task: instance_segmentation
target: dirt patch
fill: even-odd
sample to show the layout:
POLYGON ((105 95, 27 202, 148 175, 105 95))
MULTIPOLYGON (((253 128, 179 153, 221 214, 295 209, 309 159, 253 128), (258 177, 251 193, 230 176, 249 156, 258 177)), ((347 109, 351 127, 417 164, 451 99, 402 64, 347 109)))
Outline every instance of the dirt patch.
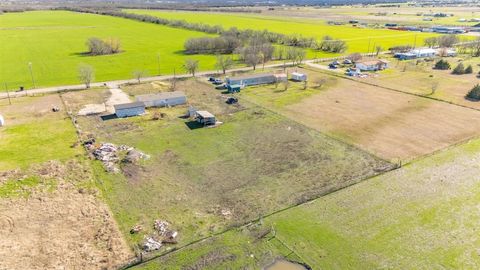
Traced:
POLYGON ((471 120, 480 117, 480 112, 445 103, 395 92, 347 80, 341 80, 338 85, 329 90, 305 99, 298 103, 286 107, 286 113, 298 121, 316 129, 344 139, 387 159, 409 159, 426 154, 476 135, 480 134, 480 123, 471 120))
POLYGON ((109 92, 110 90, 111 95, 108 99, 105 104, 108 112, 113 113, 115 112, 114 105, 128 103, 132 102, 131 101, 128 95, 116 86, 108 86, 110 87, 109 92))
MULTIPOLYGON (((97 197, 93 189, 79 187, 85 179, 91 179, 84 167, 75 163, 71 163, 64 165, 52 162, 25 174, 41 178, 39 185, 29 188, 31 193, 28 197, 8 197, 0 198, 0 230, 2 237, 0 244, 0 269, 115 269, 129 259, 132 255, 117 227, 109 210, 97 197), (55 190, 42 188, 46 180, 55 185, 55 190)), ((2 174, 3 177, 17 176, 18 172, 11 174, 2 174)))

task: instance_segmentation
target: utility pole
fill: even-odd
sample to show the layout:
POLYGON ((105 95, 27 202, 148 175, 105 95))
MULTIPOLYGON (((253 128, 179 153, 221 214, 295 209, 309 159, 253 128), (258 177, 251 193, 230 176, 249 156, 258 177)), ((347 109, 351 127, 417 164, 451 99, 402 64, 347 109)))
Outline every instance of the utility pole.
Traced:
POLYGON ((368 48, 367 53, 367 57, 370 51, 370 47, 371 39, 369 36, 368 48))
POLYGON ((417 34, 415 34, 414 39, 414 44, 413 48, 415 49, 416 48, 417 34))
POLYGON ((33 74, 32 63, 33 62, 29 62, 28 64, 30 73, 33 86, 34 89, 36 89, 36 86, 33 74))
POLYGON ((6 81, 5 83, 5 89, 7 93, 7 97, 9 102, 9 105, 11 105, 11 101, 8 88, 6 81))
POLYGON ((157 53, 157 63, 158 75, 161 75, 160 70, 160 55, 161 54, 157 53))

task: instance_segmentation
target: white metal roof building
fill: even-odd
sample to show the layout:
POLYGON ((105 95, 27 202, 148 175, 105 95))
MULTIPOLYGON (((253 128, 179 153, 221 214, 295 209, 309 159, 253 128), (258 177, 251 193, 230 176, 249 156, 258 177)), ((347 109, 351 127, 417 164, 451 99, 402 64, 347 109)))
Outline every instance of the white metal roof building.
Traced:
POLYGON ((130 103, 120 104, 114 105, 115 113, 118 118, 128 117, 133 116, 137 116, 145 113, 145 104, 142 102, 134 102, 130 103))
POLYGON ((184 92, 180 91, 176 91, 172 92, 164 92, 155 94, 151 94, 141 95, 136 96, 136 101, 144 103, 146 107, 157 107, 174 106, 184 104, 187 102, 186 96, 184 92))

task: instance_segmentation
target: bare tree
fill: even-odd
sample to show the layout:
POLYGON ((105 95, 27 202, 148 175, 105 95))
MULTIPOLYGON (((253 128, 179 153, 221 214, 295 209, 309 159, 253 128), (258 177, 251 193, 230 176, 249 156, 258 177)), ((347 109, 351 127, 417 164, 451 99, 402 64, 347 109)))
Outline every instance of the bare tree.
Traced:
POLYGON ((378 56, 381 52, 383 49, 381 46, 376 46, 376 54, 377 58, 378 56))
POLYGON ((92 66, 85 64, 80 64, 78 68, 78 77, 81 83, 85 84, 86 88, 90 88, 90 85, 91 83, 94 79, 94 70, 92 66))
POLYGON ((187 59, 183 65, 183 67, 188 73, 192 74, 193 77, 195 77, 195 74, 199 67, 199 61, 197 60, 191 59, 187 59))
POLYGON ((228 56, 221 55, 217 55, 216 64, 215 63, 216 68, 222 70, 222 71, 224 75, 226 74, 226 70, 230 69, 234 64, 232 57, 228 56))
POLYGON ((134 72, 133 70, 133 74, 132 72, 134 78, 137 79, 138 83, 140 83, 142 78, 144 78, 147 74, 148 73, 144 70, 135 70, 134 72))
POLYGON ((348 57, 347 55, 347 59, 351 60, 352 62, 356 62, 362 59, 363 58, 361 54, 359 53, 354 53, 350 54, 348 57))
POLYGON ((429 47, 432 48, 438 45, 438 38, 436 37, 429 37, 424 40, 424 44, 429 47))
POLYGON ((444 35, 439 37, 438 40, 438 45, 441 47, 451 47, 455 44, 458 43, 459 39, 456 35, 450 34, 452 35, 444 35))
POLYGON ((284 91, 288 90, 289 86, 290 86, 290 82, 287 80, 286 80, 282 82, 284 90, 284 91))

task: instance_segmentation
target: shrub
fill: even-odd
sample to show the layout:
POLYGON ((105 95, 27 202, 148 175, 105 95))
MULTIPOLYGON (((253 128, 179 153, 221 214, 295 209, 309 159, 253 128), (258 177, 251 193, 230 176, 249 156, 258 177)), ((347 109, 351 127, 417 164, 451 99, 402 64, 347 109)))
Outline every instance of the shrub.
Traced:
POLYGON ((459 75, 465 74, 465 69, 463 64, 461 63, 460 63, 453 69, 452 74, 459 75))
POLYGON ((449 63, 448 62, 448 61, 442 59, 437 62, 436 63, 434 67, 435 69, 442 70, 447 70, 451 68, 449 63))
POLYGON ((472 88, 466 96, 468 99, 479 100, 480 100, 480 85, 478 84, 473 88, 472 88))
POLYGON ((89 38, 86 43, 86 44, 88 48, 88 54, 93 55, 102 55, 115 54, 120 52, 120 41, 117 39, 111 38, 103 40, 93 37, 94 38, 89 38))
POLYGON ((473 69, 471 65, 470 65, 465 69, 464 73, 467 74, 472 74, 473 73, 473 69))

